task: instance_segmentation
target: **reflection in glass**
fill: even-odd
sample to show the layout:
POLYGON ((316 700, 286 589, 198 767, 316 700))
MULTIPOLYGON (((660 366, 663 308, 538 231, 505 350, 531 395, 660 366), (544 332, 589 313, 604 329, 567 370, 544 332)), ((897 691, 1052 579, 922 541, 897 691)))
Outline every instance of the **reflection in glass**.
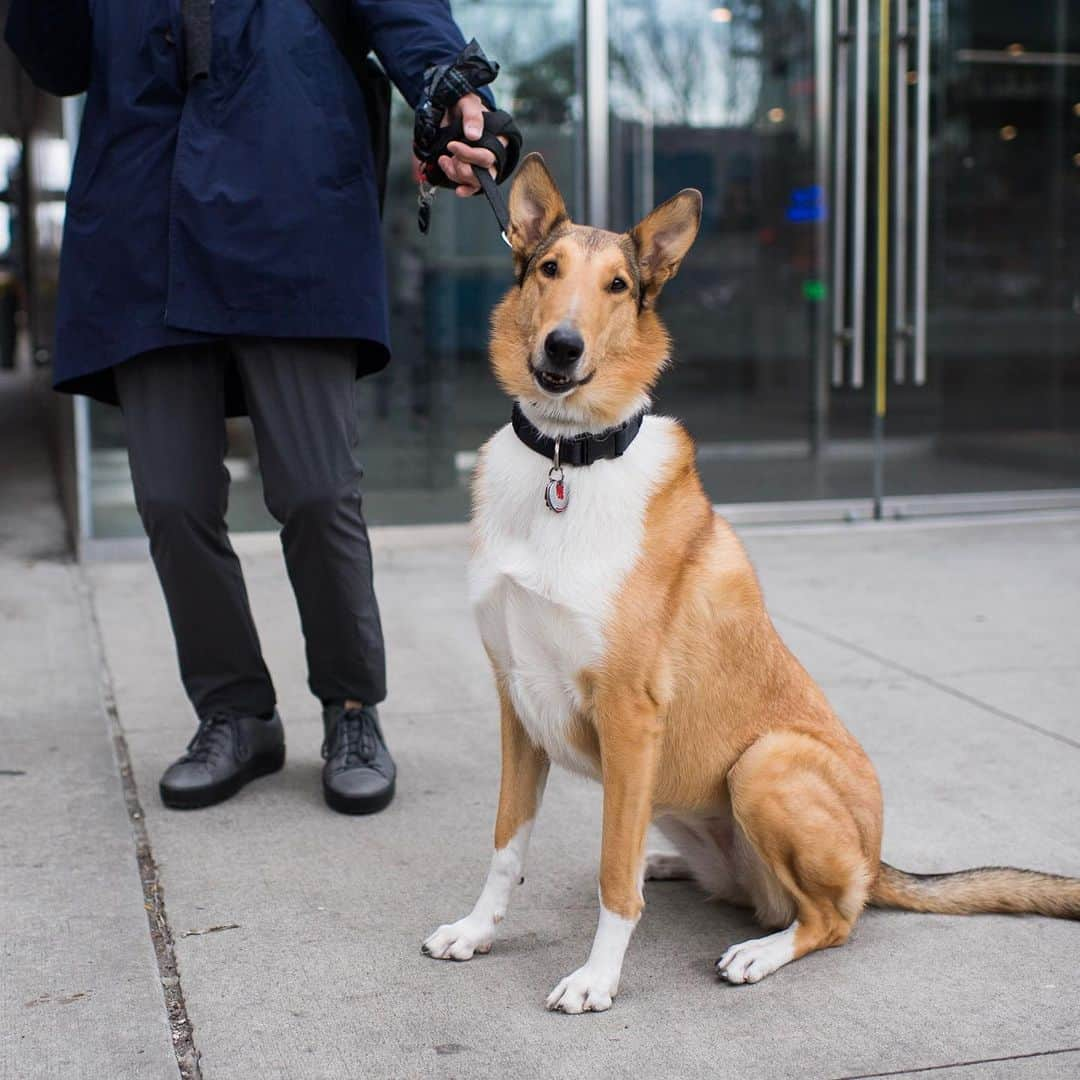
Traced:
MULTIPOLYGON (((656 407, 684 420, 698 441, 703 472, 710 495, 718 500, 807 498, 820 492, 816 466, 810 459, 811 393, 817 330, 825 296, 817 231, 827 207, 816 173, 814 6, 811 0, 734 0, 719 10, 691 0, 613 0, 611 7, 611 193, 614 227, 627 228, 653 205, 689 185, 699 188, 705 197, 702 230, 678 277, 666 290, 659 306, 675 341, 674 366, 660 384, 656 407)), ((853 468, 850 484, 858 487, 866 470, 853 468)))
MULTIPOLYGON (((459 200, 450 192, 440 192, 435 202, 431 232, 423 238, 417 230, 417 190, 411 155, 412 113, 396 94, 391 169, 385 219, 394 360, 385 372, 360 382, 361 454, 365 469, 365 512, 370 524, 402 524, 463 520, 467 513, 469 476, 477 447, 509 417, 509 407, 489 374, 486 357, 488 312, 512 280, 511 260, 485 199, 459 200)), ((453 9, 467 39, 473 35, 503 67, 495 88, 499 102, 517 117, 526 137, 526 150, 540 150, 555 173, 573 210, 579 183, 575 163, 580 104, 577 79, 578 3, 574 0, 457 1, 453 9)), ((138 535, 142 532, 134 507, 119 410, 92 405, 94 534, 100 536, 138 535)), ((256 450, 249 422, 229 422, 230 524, 235 529, 277 529, 262 504, 256 450)))

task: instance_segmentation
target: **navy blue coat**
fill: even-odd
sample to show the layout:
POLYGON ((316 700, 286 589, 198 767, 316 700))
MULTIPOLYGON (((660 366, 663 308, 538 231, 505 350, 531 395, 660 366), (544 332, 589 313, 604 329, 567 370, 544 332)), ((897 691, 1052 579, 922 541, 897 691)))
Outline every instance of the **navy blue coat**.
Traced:
MULTIPOLYGON (((218 0, 214 7, 212 77, 184 86, 180 0, 11 0, 6 38, 30 75, 43 90, 62 95, 88 92, 69 196, 62 253, 54 372, 56 388, 116 401, 111 367, 147 350, 231 335, 356 339, 359 345, 358 373, 380 369, 389 359, 388 313, 375 179, 363 95, 350 69, 306 0, 218 0)), ((372 48, 410 105, 417 104, 426 67, 454 56, 465 45, 446 0, 351 0, 372 48)), ((234 396, 229 411, 244 407, 234 396)))

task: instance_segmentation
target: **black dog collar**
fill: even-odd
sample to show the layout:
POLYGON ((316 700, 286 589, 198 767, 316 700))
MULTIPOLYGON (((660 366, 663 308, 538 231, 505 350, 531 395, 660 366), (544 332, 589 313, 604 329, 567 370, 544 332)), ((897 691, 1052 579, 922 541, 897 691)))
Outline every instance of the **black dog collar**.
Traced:
POLYGON ((618 426, 597 434, 586 433, 559 439, 552 438, 539 431, 525 416, 519 405, 514 404, 511 421, 513 428, 520 441, 540 455, 555 462, 556 467, 567 465, 579 467, 589 465, 599 460, 617 458, 623 455, 632 443, 640 430, 645 413, 640 413, 618 426))

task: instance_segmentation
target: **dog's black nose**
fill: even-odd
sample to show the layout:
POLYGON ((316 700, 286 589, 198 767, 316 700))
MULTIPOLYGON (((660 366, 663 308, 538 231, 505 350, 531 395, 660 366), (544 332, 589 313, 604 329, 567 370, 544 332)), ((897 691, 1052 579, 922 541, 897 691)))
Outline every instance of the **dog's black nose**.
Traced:
POLYGON ((584 350, 584 343, 580 334, 572 328, 560 326, 549 333, 545 340, 544 347, 545 355, 548 361, 553 367, 562 369, 569 368, 580 359, 584 350))

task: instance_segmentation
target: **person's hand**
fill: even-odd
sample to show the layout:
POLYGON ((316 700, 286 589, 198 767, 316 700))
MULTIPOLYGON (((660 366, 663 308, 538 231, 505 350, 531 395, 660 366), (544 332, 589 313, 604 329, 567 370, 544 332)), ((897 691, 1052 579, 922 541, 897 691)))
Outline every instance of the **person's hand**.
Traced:
MULTIPOLYGON (((450 153, 439 158, 438 164, 449 179, 456 184, 455 191, 459 197, 471 197, 479 191, 479 183, 473 170, 474 165, 486 169, 495 177, 495 156, 491 151, 480 147, 472 147, 460 141, 452 141, 446 146, 450 153)), ((484 114, 487 110, 481 98, 475 94, 468 94, 459 99, 443 118, 442 126, 448 126, 452 120, 460 117, 465 135, 469 139, 480 139, 484 129, 484 114)), ((499 136, 500 141, 507 146, 507 138, 499 136)))

